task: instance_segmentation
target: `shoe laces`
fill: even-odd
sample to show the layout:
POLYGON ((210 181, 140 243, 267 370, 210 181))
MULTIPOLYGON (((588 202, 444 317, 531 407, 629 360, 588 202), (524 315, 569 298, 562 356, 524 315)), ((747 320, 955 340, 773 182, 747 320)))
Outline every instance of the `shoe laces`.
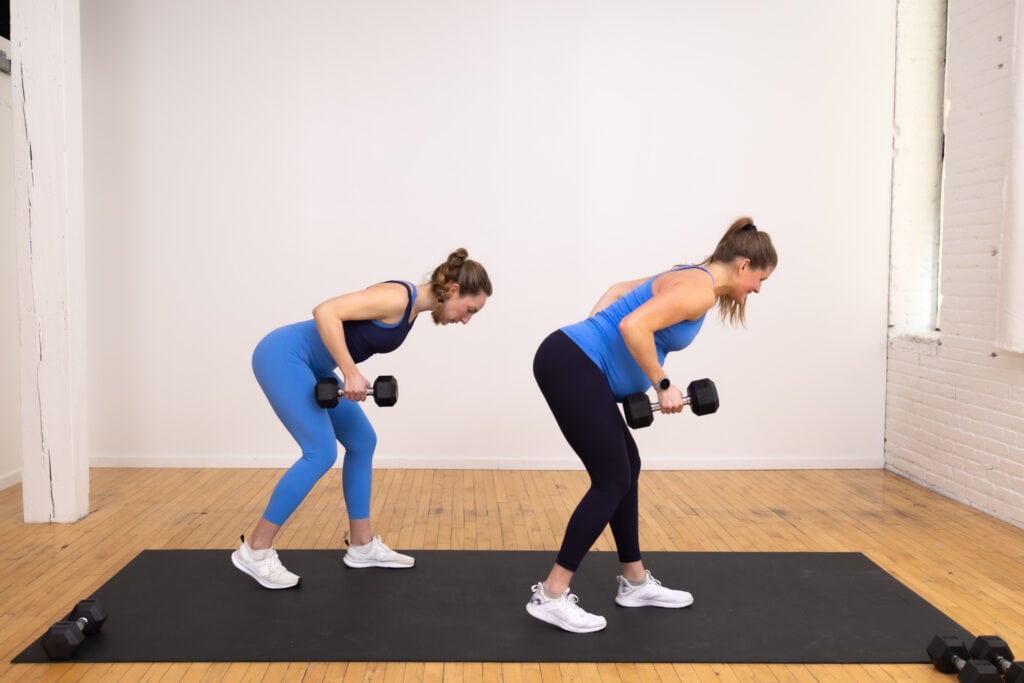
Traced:
POLYGON ((269 571, 269 574, 274 575, 288 572, 279 559, 276 550, 272 550, 264 560, 269 571))
MULTIPOLYGON (((576 594, 566 592, 561 596, 554 598, 550 598, 551 601, 562 603, 565 608, 577 614, 587 614, 585 610, 578 606, 579 598, 576 594)), ((543 589, 543 583, 537 583, 532 586, 532 592, 537 593, 546 594, 546 589, 543 589)))
POLYGON ((563 607, 568 611, 571 612, 577 616, 590 616, 588 612, 578 605, 579 601, 579 597, 575 594, 570 593, 560 598, 559 601, 563 603, 563 607))
POLYGON ((392 554, 392 550, 381 540, 380 536, 374 536, 371 541, 370 546, 366 553, 367 556, 382 559, 380 558, 385 558, 392 554))
POLYGON ((360 550, 355 546, 346 538, 345 542, 348 547, 347 552, 363 556, 370 557, 378 555, 382 552, 390 550, 382 541, 380 537, 375 535, 368 544, 365 544, 365 550, 360 550))

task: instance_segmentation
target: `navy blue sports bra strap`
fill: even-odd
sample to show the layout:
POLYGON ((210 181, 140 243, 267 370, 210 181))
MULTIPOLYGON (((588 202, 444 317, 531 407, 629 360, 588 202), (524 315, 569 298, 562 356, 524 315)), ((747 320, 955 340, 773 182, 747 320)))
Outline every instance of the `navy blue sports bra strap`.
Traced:
POLYGON ((389 280, 385 282, 401 284, 405 287, 409 296, 409 301, 405 310, 403 321, 407 324, 409 323, 409 318, 411 314, 413 305, 417 295, 417 290, 415 286, 408 282, 399 280, 389 280))

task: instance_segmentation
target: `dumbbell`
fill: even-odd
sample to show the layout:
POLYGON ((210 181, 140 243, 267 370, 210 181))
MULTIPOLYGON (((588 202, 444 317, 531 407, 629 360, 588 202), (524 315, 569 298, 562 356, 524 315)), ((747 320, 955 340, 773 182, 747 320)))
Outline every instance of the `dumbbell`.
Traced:
MULTIPOLYGON (((684 397, 684 404, 689 404, 693 413, 698 416, 716 412, 719 406, 719 400, 716 387, 712 380, 706 378, 695 380, 690 382, 687 388, 687 393, 684 397)), ((653 412, 661 410, 660 403, 651 403, 648 396, 644 393, 635 393, 627 396, 623 403, 624 412, 627 424, 634 429, 649 426, 653 421, 653 412)))
POLYGON ((992 663, 1002 671, 1005 683, 1024 683, 1024 663, 1013 661, 1014 655, 1005 641, 997 636, 983 636, 979 635, 970 648, 970 656, 975 659, 985 660, 992 663))
POLYGON ((72 658, 80 644, 85 640, 86 636, 95 634, 99 632, 107 618, 107 613, 99 602, 95 600, 81 600, 66 619, 53 624, 42 638, 41 645, 49 658, 56 660, 66 660, 72 658))
POLYGON ((936 635, 929 644, 927 652, 935 668, 944 673, 958 673, 958 680, 962 683, 1002 683, 1003 680, 999 672, 991 662, 980 659, 972 659, 966 647, 960 639, 955 637, 936 635))
MULTIPOLYGON (((388 407, 397 404, 398 392, 398 387, 396 378, 392 376, 380 376, 375 379, 371 388, 367 389, 367 395, 372 396, 377 406, 388 407)), ((339 399, 343 394, 340 383, 337 377, 333 376, 319 379, 316 384, 315 391, 316 402, 320 407, 331 408, 338 405, 339 399)))

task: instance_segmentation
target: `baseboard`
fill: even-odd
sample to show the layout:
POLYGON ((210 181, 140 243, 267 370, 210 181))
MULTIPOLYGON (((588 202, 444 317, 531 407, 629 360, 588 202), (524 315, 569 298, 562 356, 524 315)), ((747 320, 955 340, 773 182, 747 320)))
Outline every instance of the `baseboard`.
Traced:
MULTIPOLYGON (((711 456, 699 457, 671 455, 643 456, 643 468, 647 470, 751 470, 826 469, 882 469, 884 462, 881 454, 872 456, 779 457, 775 456, 711 456)), ((376 454, 373 465, 379 469, 556 470, 583 470, 582 465, 576 457, 568 454, 553 456, 521 456, 513 457, 475 456, 440 458, 434 455, 407 456, 376 454)), ((295 458, 276 455, 233 456, 227 455, 159 455, 143 456, 121 455, 93 455, 90 459, 91 467, 106 468, 287 468, 293 464, 295 458)))
POLYGON ((17 484, 22 481, 22 470, 18 469, 7 473, 0 476, 0 490, 3 490, 9 487, 17 484))

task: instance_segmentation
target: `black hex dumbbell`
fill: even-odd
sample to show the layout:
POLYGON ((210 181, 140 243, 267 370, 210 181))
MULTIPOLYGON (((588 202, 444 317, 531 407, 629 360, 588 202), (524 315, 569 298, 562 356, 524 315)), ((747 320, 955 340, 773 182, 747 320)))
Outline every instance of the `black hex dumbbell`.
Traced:
MULTIPOLYGON (((684 404, 689 404, 693 413, 698 416, 716 412, 719 406, 719 400, 715 384, 708 378, 691 381, 687 388, 687 393, 684 397, 684 404)), ((644 393, 635 393, 627 396, 623 403, 624 412, 627 424, 634 429, 649 426, 653 421, 653 411, 660 411, 660 404, 650 402, 648 396, 644 393)))
POLYGON ((1014 655, 1005 641, 997 636, 987 636, 979 635, 970 648, 970 656, 975 659, 985 660, 992 663, 1002 671, 1004 683, 1024 683, 1024 663, 1014 661, 1014 655))
MULTIPOLYGON (((398 394, 398 387, 396 378, 392 376, 379 376, 374 381, 373 386, 366 391, 367 395, 372 396, 377 406, 388 407, 397 404, 398 394)), ((343 394, 339 379, 333 376, 319 379, 315 387, 315 396, 317 404, 324 408, 331 408, 338 405, 339 399, 343 394)))
POLYGON ((944 673, 958 673, 958 680, 962 683, 1002 683, 1002 678, 993 664, 981 659, 971 659, 967 648, 959 638, 947 636, 940 636, 936 635, 929 644, 927 652, 935 668, 944 673))
POLYGON ((50 659, 61 660, 71 659, 81 643, 85 640, 86 636, 98 633, 102 628, 108 614, 97 600, 84 600, 79 602, 71 613, 63 620, 52 625, 41 640, 42 647, 50 659))

